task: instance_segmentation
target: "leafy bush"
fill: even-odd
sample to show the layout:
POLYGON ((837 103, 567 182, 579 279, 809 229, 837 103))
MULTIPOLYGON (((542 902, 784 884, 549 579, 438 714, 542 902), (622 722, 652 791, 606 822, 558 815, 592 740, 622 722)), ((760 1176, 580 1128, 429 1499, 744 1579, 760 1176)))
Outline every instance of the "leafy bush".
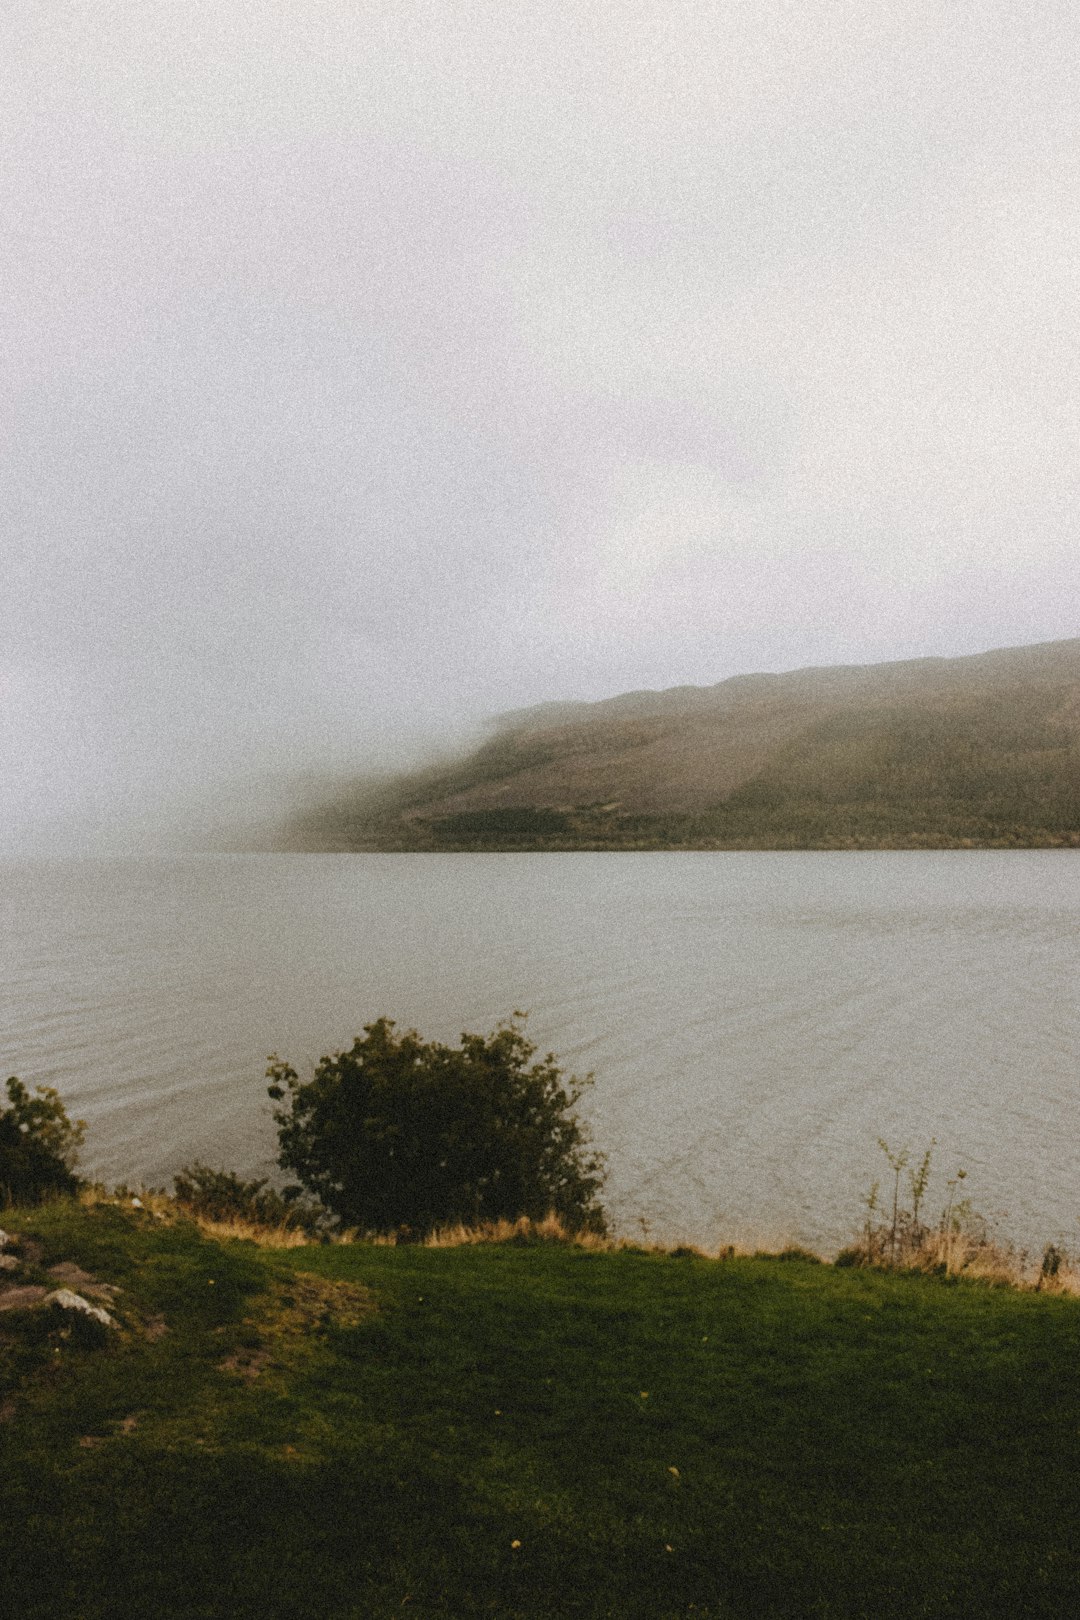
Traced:
POLYGON ((603 1157, 589 1149, 586 1132, 573 1111, 591 1078, 565 1077, 552 1054, 532 1064, 536 1049, 515 1020, 486 1035, 463 1034, 458 1048, 422 1040, 414 1030, 398 1035, 391 1019, 369 1023, 350 1049, 321 1059, 310 1082, 301 1082, 293 1068, 274 1056, 267 1071, 279 1137, 279 1163, 344 1224, 371 1231, 426 1234, 440 1225, 558 1214, 572 1230, 604 1230, 604 1214, 596 1199, 603 1181, 603 1157))
POLYGON ((52 1197, 73 1193, 79 1184, 72 1170, 86 1129, 84 1121, 71 1122, 54 1087, 37 1087, 35 1096, 13 1075, 5 1083, 10 1106, 0 1109, 0 1207, 16 1204, 35 1204, 52 1197))
POLYGON ((246 1182, 233 1172, 214 1168, 198 1161, 184 1167, 174 1178, 174 1194, 176 1202, 191 1213, 213 1221, 243 1221, 266 1227, 294 1227, 307 1230, 317 1224, 319 1212, 270 1188, 267 1177, 246 1182))

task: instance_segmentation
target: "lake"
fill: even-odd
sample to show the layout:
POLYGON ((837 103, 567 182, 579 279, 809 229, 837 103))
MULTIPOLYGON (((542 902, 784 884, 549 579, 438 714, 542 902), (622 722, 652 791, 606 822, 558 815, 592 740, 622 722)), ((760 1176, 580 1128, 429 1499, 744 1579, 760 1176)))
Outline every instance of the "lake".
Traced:
POLYGON ((193 1157, 253 1175, 273 1169, 275 1138, 262 1071, 275 1050, 301 1071, 382 1014, 440 1040, 491 1027, 517 1009, 528 1010, 530 1037, 577 1072, 597 1075, 585 1111, 610 1167, 607 1202, 621 1233, 670 1241, 802 1243, 832 1251, 860 1222, 860 1197, 885 1168, 876 1138, 919 1150, 938 1139, 930 1204, 943 1197, 944 1175, 962 1165, 974 1205, 1021 1244, 1080 1243, 1080 855, 1066 851, 970 852, 192 856, 1 864, 0 1063, 29 1084, 52 1084, 89 1127, 81 1170, 108 1183, 163 1185, 193 1157))

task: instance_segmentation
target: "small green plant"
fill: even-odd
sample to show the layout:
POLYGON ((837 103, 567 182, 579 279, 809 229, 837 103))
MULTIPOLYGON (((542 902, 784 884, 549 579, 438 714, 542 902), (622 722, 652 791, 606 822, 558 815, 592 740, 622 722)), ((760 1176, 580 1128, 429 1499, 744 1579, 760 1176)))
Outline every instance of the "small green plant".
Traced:
POLYGON ((37 1204, 49 1198, 72 1193, 79 1187, 74 1168, 86 1128, 84 1121, 70 1121, 57 1091, 53 1087, 39 1086, 34 1094, 14 1075, 5 1083, 10 1106, 0 1109, 0 1208, 20 1204, 37 1204))
POLYGON ((883 1229, 873 1225, 873 1216, 877 1209, 879 1183, 875 1182, 864 1200, 867 1208, 866 1239, 868 1253, 878 1250, 874 1258, 879 1258, 887 1243, 889 1263, 895 1265, 899 1254, 915 1252, 925 1240, 928 1232, 919 1215, 926 1195, 936 1138, 932 1138, 916 1168, 909 1168, 911 1153, 909 1146, 894 1152, 883 1138, 878 1138, 878 1144, 893 1173, 891 1216, 886 1235, 883 1229), (901 1208, 900 1199, 901 1178, 906 1168, 911 1201, 910 1208, 901 1208))
POLYGON ((910 1151, 905 1147, 898 1153, 894 1153, 884 1137, 878 1136, 878 1146, 889 1161, 889 1168, 892 1172, 892 1224, 889 1228, 889 1259, 894 1266, 897 1255, 897 1233, 899 1233, 900 1207, 900 1175, 907 1164, 910 1151))
MULTIPOLYGON (((866 1217, 864 1229, 864 1238, 867 1257, 872 1253, 874 1235, 876 1230, 875 1219, 879 1206, 880 1181, 875 1180, 863 1198, 863 1202, 866 1208, 866 1217)), ((854 1254, 855 1250, 845 1250, 845 1255, 854 1254)))
POLYGON ((1052 1243, 1045 1247, 1041 1262, 1039 1279, 1037 1286, 1043 1288, 1053 1284, 1057 1281, 1063 1265, 1067 1262, 1067 1257, 1064 1252, 1052 1243))
POLYGON ((921 1229, 919 1218, 920 1207, 925 1196, 933 1152, 937 1140, 933 1137, 924 1154, 917 1170, 909 1171, 909 1178, 912 1200, 912 1220, 915 1227, 921 1229))
POLYGON ((945 1251, 946 1270, 952 1269, 952 1259, 955 1240, 972 1214, 970 1200, 957 1200, 956 1193, 960 1185, 966 1178, 967 1172, 961 1168, 947 1181, 947 1201, 942 1213, 940 1231, 945 1251))

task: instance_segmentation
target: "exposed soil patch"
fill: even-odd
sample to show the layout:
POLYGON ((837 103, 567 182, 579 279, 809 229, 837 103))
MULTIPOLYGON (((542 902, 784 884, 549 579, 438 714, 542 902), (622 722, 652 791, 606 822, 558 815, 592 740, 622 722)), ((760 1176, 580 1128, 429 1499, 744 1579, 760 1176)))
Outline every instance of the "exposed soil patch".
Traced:
POLYGON ((281 1367, 293 1359, 308 1340, 332 1327, 350 1328, 371 1315, 375 1307, 371 1294, 359 1285, 306 1275, 297 1275, 277 1287, 262 1310, 244 1319, 247 1342, 234 1349, 218 1365, 219 1369, 253 1383, 267 1369, 281 1367))
POLYGON ((13 1284, 0 1289, 0 1311, 27 1308, 43 1300, 51 1290, 45 1286, 34 1284, 13 1284))
POLYGON ((127 1436, 133 1433, 138 1425, 141 1414, 137 1413, 131 1413, 112 1426, 110 1434, 87 1434, 79 1437, 77 1443, 81 1449, 96 1449, 106 1444, 108 1440, 117 1436, 127 1436))
POLYGON ((373 1296, 368 1290, 356 1284, 328 1279, 309 1274, 297 1274, 281 1287, 276 1303, 275 1319, 279 1326, 294 1331, 310 1330, 314 1326, 352 1327, 371 1315, 375 1308, 373 1296))
POLYGON ((120 1290, 114 1285, 103 1283, 84 1270, 74 1262, 64 1261, 47 1267, 48 1273, 59 1283, 85 1295, 110 1300, 114 1298, 120 1290))
POLYGON ((265 1344, 257 1347, 247 1347, 236 1350, 218 1364, 220 1370, 237 1374, 245 1380, 252 1381, 259 1377, 271 1360, 271 1351, 265 1344))

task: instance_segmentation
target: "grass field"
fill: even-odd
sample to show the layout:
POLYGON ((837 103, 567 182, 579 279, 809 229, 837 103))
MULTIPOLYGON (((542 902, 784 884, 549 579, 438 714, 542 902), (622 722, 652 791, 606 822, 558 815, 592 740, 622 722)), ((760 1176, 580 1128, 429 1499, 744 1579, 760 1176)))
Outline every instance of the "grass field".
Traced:
POLYGON ((193 1617, 572 1616, 1056 1616, 1080 1613, 1080 1302, 1072 1298, 779 1258, 706 1259, 631 1251, 597 1252, 552 1244, 438 1248, 331 1245, 278 1250, 225 1242, 115 1206, 56 1205, 3 1215, 6 1229, 36 1235, 28 1277, 64 1260, 118 1289, 110 1305, 120 1324, 96 1344, 45 1326, 40 1312, 0 1311, 0 1613, 25 1617, 187 1616, 193 1617))

